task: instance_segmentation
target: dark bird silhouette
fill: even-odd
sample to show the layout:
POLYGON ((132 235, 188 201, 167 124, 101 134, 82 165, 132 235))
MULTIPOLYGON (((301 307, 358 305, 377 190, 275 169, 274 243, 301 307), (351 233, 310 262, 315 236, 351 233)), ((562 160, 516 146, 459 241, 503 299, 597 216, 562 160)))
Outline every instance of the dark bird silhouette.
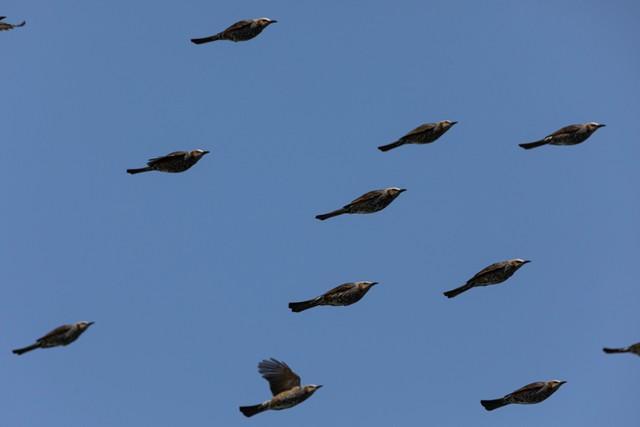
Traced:
POLYGON ((2 21, 7 17, 3 16, 0 16, 0 26, 0 31, 6 31, 14 29, 26 25, 26 21, 22 21, 21 23, 17 24, 12 24, 5 22, 1 22, 2 21))
POLYGON ((575 124, 564 127, 556 131, 540 140, 528 143, 519 144, 519 146, 525 149, 530 149, 549 144, 552 145, 575 145, 583 142, 593 134, 598 129, 607 125, 592 122, 582 124, 575 124))
POLYGON ((529 260, 517 259, 512 259, 492 264, 479 272, 470 279, 463 285, 452 290, 444 292, 445 297, 452 298, 474 287, 492 285, 502 283, 512 276, 517 270, 525 264, 530 262, 529 260))
POLYGON ((258 19, 243 20, 235 23, 223 31, 214 35, 202 38, 194 38, 190 41, 195 44, 202 44, 220 40, 229 40, 235 42, 250 40, 258 35, 267 27, 272 24, 278 21, 267 18, 256 18, 258 19))
POLYGON ((287 306, 294 312, 300 312, 314 307, 323 305, 338 306, 347 306, 357 302, 375 285, 379 282, 361 281, 359 282, 345 283, 330 290, 322 295, 310 300, 299 302, 292 302, 287 306))
POLYGON ((268 381, 273 397, 270 399, 260 404, 249 406, 241 406, 239 409, 245 416, 250 417, 266 410, 281 410, 293 407, 304 401, 314 394, 322 385, 309 385, 301 386, 301 382, 300 378, 296 373, 292 371, 286 363, 271 358, 270 360, 263 360, 258 365, 258 372, 268 381))
POLYGON ((127 169, 127 173, 134 174, 151 171, 158 171, 172 173, 184 172, 194 165, 205 155, 209 153, 209 151, 198 149, 191 151, 181 151, 173 152, 165 156, 150 159, 147 164, 147 167, 135 169, 127 169))
POLYGON ((325 220, 343 214, 364 214, 373 213, 381 210, 388 206, 397 196, 407 190, 394 187, 384 189, 374 190, 367 193, 354 200, 340 209, 324 214, 317 215, 315 218, 321 220, 325 220))
POLYGON ((558 390, 560 386, 566 383, 566 381, 553 380, 549 381, 531 383, 501 398, 493 400, 481 400, 481 404, 488 412, 509 404, 532 404, 539 403, 545 400, 558 390))
POLYGON ((49 348, 59 346, 66 346, 73 342, 89 328, 94 322, 81 321, 76 323, 63 325, 53 330, 44 336, 40 338, 33 344, 24 348, 14 349, 12 353, 19 355, 26 353, 39 348, 49 348))
POLYGON ((609 354, 622 353, 631 353, 640 356, 640 342, 630 346, 622 348, 603 348, 604 352, 609 354))
POLYGON ((406 144, 425 144, 433 142, 439 138, 458 122, 456 121, 445 120, 440 122, 424 124, 414 129, 396 141, 392 143, 378 147, 379 150, 385 152, 406 144))

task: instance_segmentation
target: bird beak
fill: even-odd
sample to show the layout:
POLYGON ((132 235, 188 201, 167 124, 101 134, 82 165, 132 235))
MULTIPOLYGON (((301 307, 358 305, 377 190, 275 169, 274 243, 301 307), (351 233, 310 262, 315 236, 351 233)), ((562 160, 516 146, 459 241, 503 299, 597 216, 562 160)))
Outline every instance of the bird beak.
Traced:
POLYGON ((568 382, 563 380, 559 382, 559 385, 562 385, 568 382))
POLYGON ((599 124, 598 123, 597 128, 605 127, 607 125, 603 124, 599 124))
POLYGON ((205 155, 210 153, 210 151, 206 150, 205 149, 202 153, 202 155, 205 155))
POLYGON ((523 263, 523 265, 531 262, 531 260, 524 260, 523 263))
POLYGON ((379 284, 379 282, 372 282, 369 286, 371 287, 375 285, 379 284))
POLYGON ((321 388, 324 386, 322 385, 316 385, 315 389, 316 387, 316 390, 321 388))
POLYGON ((452 121, 450 124, 450 126, 452 126, 458 123, 458 121, 452 121))
POLYGON ((96 322, 93 321, 91 321, 87 323, 87 327, 88 327, 94 324, 96 322))
POLYGON ((279 21, 275 20, 270 20, 269 24, 270 23, 271 24, 276 23, 279 21))
POLYGON ((404 189, 399 189, 398 193, 401 193, 407 191, 407 189, 402 188, 404 189))

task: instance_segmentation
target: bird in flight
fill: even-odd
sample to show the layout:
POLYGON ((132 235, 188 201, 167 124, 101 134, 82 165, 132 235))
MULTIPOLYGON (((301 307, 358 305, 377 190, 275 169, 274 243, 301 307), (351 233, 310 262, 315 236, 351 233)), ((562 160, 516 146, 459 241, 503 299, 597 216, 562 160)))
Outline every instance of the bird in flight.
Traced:
POLYGON ((388 151, 406 144, 426 144, 434 142, 439 138, 458 122, 456 121, 445 120, 440 122, 423 124, 420 126, 414 129, 394 142, 386 145, 379 146, 378 149, 384 152, 388 151))
POLYGON ((65 324, 51 331, 47 334, 40 338, 33 344, 23 348, 14 349, 12 353, 19 355, 26 353, 39 348, 49 348, 59 346, 65 346, 70 344, 80 337, 94 322, 81 321, 71 324, 65 324))
POLYGON ((233 24, 223 31, 211 36, 200 38, 194 38, 190 41, 195 44, 202 44, 220 40, 227 40, 235 42, 246 41, 252 39, 261 33, 265 28, 274 23, 277 23, 277 21, 265 17, 256 19, 242 20, 233 24))
POLYGON ((560 129, 540 140, 528 143, 519 144, 519 146, 527 150, 549 144, 552 145, 574 145, 582 143, 594 133, 598 129, 607 125, 603 124, 600 124, 596 122, 591 122, 583 124, 573 124, 560 129))
POLYGON ((172 173, 177 173, 186 171, 194 165, 205 155, 210 152, 206 150, 198 149, 191 151, 176 151, 164 156, 153 158, 148 161, 146 167, 134 169, 127 169, 127 173, 134 174, 151 171, 158 171, 172 173))
POLYGON ((375 285, 379 282, 361 281, 359 282, 345 283, 330 290, 322 295, 310 300, 298 302, 292 302, 287 306, 294 312, 300 312, 318 306, 326 305, 333 306, 347 306, 357 302, 375 285))

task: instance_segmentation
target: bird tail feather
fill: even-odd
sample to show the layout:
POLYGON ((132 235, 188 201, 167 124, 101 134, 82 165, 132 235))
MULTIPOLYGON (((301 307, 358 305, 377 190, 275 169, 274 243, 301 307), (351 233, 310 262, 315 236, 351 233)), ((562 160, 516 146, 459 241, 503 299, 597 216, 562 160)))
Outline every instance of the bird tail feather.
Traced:
POLYGON ((452 298, 472 288, 474 286, 470 284, 466 284, 457 288, 444 292, 444 295, 449 298, 452 298))
POLYGON ((316 215, 316 217, 315 218, 323 221, 330 218, 344 214, 348 212, 346 209, 342 208, 325 214, 316 215))
POLYGON ((247 417, 251 417, 268 409, 269 408, 265 407, 262 403, 257 405, 247 406, 243 406, 239 407, 239 409, 242 413, 244 415, 247 417))
POLYGON ((198 45, 215 41, 220 40, 221 38, 220 34, 217 34, 212 36, 201 38, 195 38, 191 39, 191 42, 198 45))
POLYGON ((288 307, 290 308, 292 312, 301 312, 308 309, 315 307, 319 305, 319 299, 315 299, 298 302, 293 302, 289 303, 288 307))
POLYGON ((404 142, 399 140, 398 141, 385 145, 380 146, 377 148, 381 151, 385 152, 398 147, 405 144, 404 143, 404 142))
POLYGON ((624 353, 628 352, 628 349, 626 348, 603 348, 603 352, 611 354, 612 353, 624 353))
POLYGON ((40 347, 40 343, 36 343, 29 346, 23 348, 15 349, 12 352, 17 355, 21 355, 25 353, 29 352, 36 349, 40 347))
POLYGON ((543 139, 542 140, 526 143, 519 144, 519 146, 525 149, 530 149, 534 148, 548 144, 548 141, 547 141, 543 139))
POLYGON ((136 174, 144 172, 152 171, 154 169, 150 167, 143 167, 145 168, 131 169, 127 169, 127 173, 132 174, 136 174))
POLYGON ((489 400, 481 400, 481 404, 487 411, 491 411, 499 408, 508 404, 502 397, 501 399, 489 400))

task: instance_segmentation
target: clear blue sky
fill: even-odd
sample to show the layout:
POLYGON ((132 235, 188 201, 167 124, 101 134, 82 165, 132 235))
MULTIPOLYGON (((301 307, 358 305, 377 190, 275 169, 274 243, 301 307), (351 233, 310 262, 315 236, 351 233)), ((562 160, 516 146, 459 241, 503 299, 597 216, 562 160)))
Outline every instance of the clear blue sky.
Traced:
POLYGON ((281 1, 55 1, 3 0, 1 13, 11 22, 27 19, 27 27, 0 34, 2 98, 2 272, 0 425, 16 427, 209 426, 455 426, 622 425, 638 419, 639 358, 629 355, 605 356, 600 348, 638 342, 639 177, 640 56, 637 47, 640 6, 634 1, 492 2, 459 1, 353 2, 281 1), (302 406, 245 420, 236 407, 268 398, 268 385, 255 371, 259 359, 273 356, 289 363, 306 382, 326 385, 302 406), (287 302, 311 297, 353 279, 381 281, 361 302, 348 308, 323 307, 300 314, 289 313, 287 302), (497 397, 529 382, 554 378, 569 382, 543 405, 509 407, 487 414, 478 400, 497 397), (389 186, 409 188, 386 210, 374 215, 346 216, 319 223, 313 215, 336 208, 369 190, 389 186), (451 301, 441 295, 492 262, 519 257, 533 260, 504 285, 473 290, 451 301), (124 170, 171 151, 199 148, 213 152, 185 174, 127 175, 124 170), (9 353, 58 325, 84 319, 97 323, 71 347, 38 351, 19 358, 9 353), (582 145, 523 151, 516 144, 540 138, 564 125, 591 121, 608 124, 582 145), (255 40, 193 46, 188 39, 211 34, 240 19, 262 16, 280 20, 255 40), (447 119, 461 122, 434 145, 404 147, 385 154, 375 149, 422 123, 447 119))

